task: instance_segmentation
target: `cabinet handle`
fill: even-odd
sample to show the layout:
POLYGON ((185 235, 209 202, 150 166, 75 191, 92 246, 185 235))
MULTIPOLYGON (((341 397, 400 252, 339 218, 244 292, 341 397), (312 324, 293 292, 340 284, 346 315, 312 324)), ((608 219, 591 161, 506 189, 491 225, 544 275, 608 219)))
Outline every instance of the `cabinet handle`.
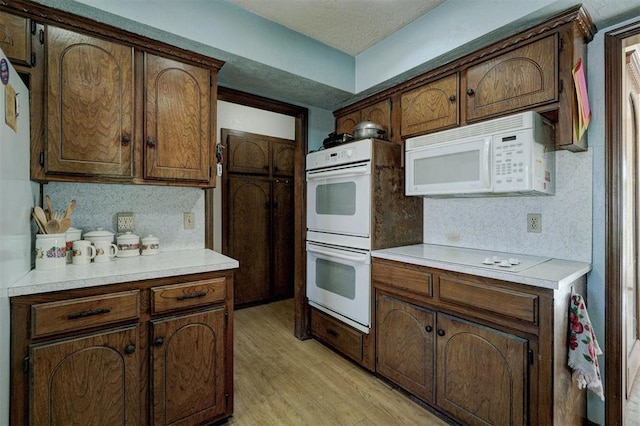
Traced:
POLYGON ((433 329, 432 326, 429 325, 425 327, 426 332, 430 333, 430 331, 431 333, 433 329))
POLYGON ((122 137, 121 144, 124 146, 128 146, 130 144, 131 140, 129 135, 125 135, 122 137))
POLYGON ((200 292, 184 294, 184 295, 177 296, 177 300, 180 301, 188 299, 198 298, 203 297, 207 295, 207 293, 203 291, 200 292))
POLYGON ((328 328, 326 328, 326 330, 327 334, 328 334, 334 337, 338 337, 338 333, 332 329, 328 328))
POLYGON ((163 345, 163 338, 161 337, 159 337, 155 339, 153 343, 155 346, 159 346, 163 345))
POLYGON ((442 329, 438 329, 437 334, 440 336, 445 336, 445 331, 442 329))
POLYGON ((68 319, 70 320, 92 316, 108 313, 112 310, 109 308, 101 308, 103 309, 90 310, 68 315, 68 319))
POLYGON ((152 138, 148 138, 147 141, 147 146, 151 148, 153 148, 157 146, 157 142, 152 138))
POLYGON ((449 98, 450 102, 452 102, 452 103, 456 101, 456 95, 451 95, 449 98))
POLYGON ((127 345, 125 348, 125 353, 129 355, 134 353, 135 351, 135 345, 127 345))
POLYGON ((473 89, 470 88, 466 90, 468 91, 466 92, 468 96, 474 96, 475 93, 473 89))

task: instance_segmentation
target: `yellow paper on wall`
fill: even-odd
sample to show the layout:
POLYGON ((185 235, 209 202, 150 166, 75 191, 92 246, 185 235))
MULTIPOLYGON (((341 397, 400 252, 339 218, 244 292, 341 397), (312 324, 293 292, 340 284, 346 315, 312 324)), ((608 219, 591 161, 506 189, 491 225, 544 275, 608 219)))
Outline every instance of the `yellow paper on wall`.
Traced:
POLYGON ((5 121, 8 126, 16 132, 17 132, 17 121, 16 98, 16 93, 14 88, 8 83, 5 87, 5 121))

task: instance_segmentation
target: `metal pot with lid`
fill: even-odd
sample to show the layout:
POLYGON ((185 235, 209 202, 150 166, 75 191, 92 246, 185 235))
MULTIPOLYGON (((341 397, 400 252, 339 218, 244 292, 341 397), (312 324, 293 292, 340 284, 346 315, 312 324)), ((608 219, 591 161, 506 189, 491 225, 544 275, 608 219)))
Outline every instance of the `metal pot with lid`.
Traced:
POLYGON ((354 127, 353 135, 354 139, 380 138, 386 133, 382 125, 371 121, 362 121, 354 127))

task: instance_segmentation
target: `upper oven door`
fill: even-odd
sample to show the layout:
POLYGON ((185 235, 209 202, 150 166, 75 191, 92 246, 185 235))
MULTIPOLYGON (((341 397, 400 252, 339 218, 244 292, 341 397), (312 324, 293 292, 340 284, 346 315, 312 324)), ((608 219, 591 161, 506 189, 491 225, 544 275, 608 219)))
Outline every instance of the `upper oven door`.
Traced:
POLYGON ((439 195, 468 194, 488 192, 492 190, 491 168, 492 164, 491 151, 492 136, 484 136, 466 139, 462 141, 439 143, 414 150, 406 151, 406 195, 438 196, 439 195))
POLYGON ((364 237, 368 237, 370 233, 371 189, 371 161, 307 172, 307 226, 309 230, 323 232, 364 237))

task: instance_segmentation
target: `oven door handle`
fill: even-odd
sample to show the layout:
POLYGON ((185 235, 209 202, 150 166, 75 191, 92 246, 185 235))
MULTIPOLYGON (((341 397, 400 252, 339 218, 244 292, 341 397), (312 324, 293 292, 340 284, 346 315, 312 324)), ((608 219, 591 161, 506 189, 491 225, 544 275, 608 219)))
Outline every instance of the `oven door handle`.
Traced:
POLYGON ((348 255, 331 251, 325 250, 309 247, 307 247, 307 251, 314 253, 345 260, 367 264, 370 264, 369 256, 365 255, 348 255))
POLYGON ((344 177, 361 175, 365 175, 369 173, 369 165, 355 167, 327 171, 313 172, 307 172, 307 181, 314 180, 324 179, 330 177, 344 177))

